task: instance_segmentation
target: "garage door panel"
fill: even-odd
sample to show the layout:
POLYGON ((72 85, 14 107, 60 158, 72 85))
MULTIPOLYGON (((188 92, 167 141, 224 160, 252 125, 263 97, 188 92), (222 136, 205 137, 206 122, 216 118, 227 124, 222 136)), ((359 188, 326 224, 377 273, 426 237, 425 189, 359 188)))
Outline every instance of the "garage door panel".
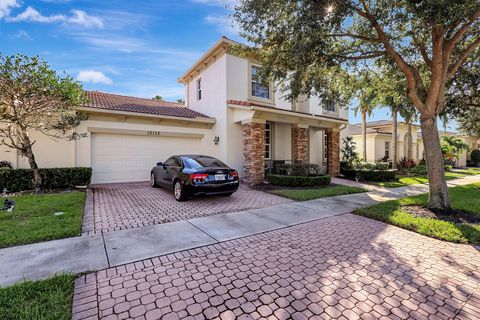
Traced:
POLYGON ((149 179, 150 170, 157 162, 166 160, 170 155, 179 154, 199 153, 201 142, 201 138, 165 137, 112 134, 94 133, 92 136, 92 162, 93 174, 92 181, 95 183, 145 181, 149 179))

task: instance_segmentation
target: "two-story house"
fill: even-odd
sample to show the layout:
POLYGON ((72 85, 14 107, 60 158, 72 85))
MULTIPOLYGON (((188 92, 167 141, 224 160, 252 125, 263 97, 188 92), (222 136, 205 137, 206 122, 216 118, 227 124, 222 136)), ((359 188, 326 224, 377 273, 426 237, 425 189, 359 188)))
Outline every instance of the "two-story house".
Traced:
MULTIPOLYGON (((80 109, 88 112, 88 120, 82 122, 75 130, 83 137, 74 141, 55 140, 36 132, 30 133, 35 141, 34 150, 39 167, 54 167, 85 166, 93 168, 93 183, 148 181, 150 171, 155 163, 175 154, 207 154, 218 158, 237 169, 248 184, 263 183, 265 171, 274 161, 299 161, 319 164, 329 173, 334 176, 339 174, 339 156, 340 130, 347 125, 348 111, 339 107, 333 102, 323 103, 315 97, 292 103, 282 98, 282 93, 275 90, 274 86, 261 83, 256 75, 261 67, 258 61, 236 55, 230 50, 235 43, 223 36, 187 71, 177 80, 185 86, 185 105, 147 99, 131 97, 93 91, 88 92, 90 103, 80 109)), ((0 160, 8 160, 16 167, 28 167, 27 161, 14 150, 0 145, 0 160)))
POLYGON ((261 66, 260 62, 236 55, 230 48, 236 44, 227 38, 223 37, 212 47, 187 71, 178 80, 185 85, 186 107, 215 118, 216 122, 212 129, 221 142, 218 147, 217 155, 233 167, 238 168, 247 182, 258 183, 263 181, 265 168, 271 165, 272 161, 299 161, 319 164, 334 177, 339 174, 339 137, 340 129, 344 128, 348 122, 348 110, 339 107, 334 102, 322 103, 316 96, 293 103, 283 98, 282 92, 277 91, 272 84, 266 85, 260 82, 257 75, 261 66))
MULTIPOLYGON (((373 162, 383 160, 393 160, 393 124, 391 120, 380 120, 376 121, 367 122, 367 138, 366 142, 367 148, 367 161, 373 162)), ((411 139, 409 144, 408 135, 408 125, 404 122, 399 121, 397 127, 397 140, 398 160, 408 156, 408 148, 411 147, 411 158, 417 162, 421 161, 424 157, 424 143, 420 126, 415 124, 411 124, 411 139)), ((470 160, 470 151, 480 148, 480 138, 458 134, 453 132, 441 131, 439 133, 441 137, 446 136, 455 136, 461 139, 469 145, 470 150, 461 152, 457 161, 458 166, 466 166, 468 160, 470 160)), ((357 151, 361 157, 361 150, 363 150, 363 140, 361 124, 350 124, 346 129, 342 131, 341 137, 351 136, 353 141, 356 143, 357 151)))

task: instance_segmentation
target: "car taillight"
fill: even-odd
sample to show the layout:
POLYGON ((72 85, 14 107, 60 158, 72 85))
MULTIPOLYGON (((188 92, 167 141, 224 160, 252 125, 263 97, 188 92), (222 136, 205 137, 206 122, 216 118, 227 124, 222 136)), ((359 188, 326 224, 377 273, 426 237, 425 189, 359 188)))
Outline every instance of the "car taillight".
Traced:
POLYGON ((191 181, 196 182, 206 182, 204 181, 208 178, 208 174, 191 174, 190 177, 191 181))
POLYGON ((238 172, 236 171, 231 171, 230 174, 230 176, 234 178, 238 178, 238 172))

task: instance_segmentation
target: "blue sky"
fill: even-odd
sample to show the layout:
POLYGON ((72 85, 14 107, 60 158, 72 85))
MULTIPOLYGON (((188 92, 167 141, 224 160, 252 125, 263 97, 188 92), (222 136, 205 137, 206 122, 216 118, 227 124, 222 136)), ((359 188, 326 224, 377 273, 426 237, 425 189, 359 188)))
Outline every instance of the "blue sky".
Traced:
MULTIPOLYGON (((0 52, 5 55, 18 53, 41 56, 56 70, 63 71, 77 79, 82 81, 86 89, 150 98, 158 94, 169 100, 184 98, 183 86, 175 81, 185 71, 214 43, 223 35, 242 41, 228 19, 229 10, 224 5, 231 6, 232 0, 159 0, 155 1, 111 0, 38 0, 34 1, 8 0, 0 0, 0 52)), ((387 109, 378 109, 370 120, 386 119, 390 116, 387 109)), ((350 122, 355 123, 360 122, 360 116, 355 117, 350 110, 350 122)))

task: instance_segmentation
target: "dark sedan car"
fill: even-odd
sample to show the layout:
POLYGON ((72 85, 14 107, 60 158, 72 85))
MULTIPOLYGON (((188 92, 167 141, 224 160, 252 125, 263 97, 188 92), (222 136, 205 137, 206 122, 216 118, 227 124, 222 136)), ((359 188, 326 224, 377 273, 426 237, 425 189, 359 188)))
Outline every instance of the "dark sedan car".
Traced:
POLYGON ((160 186, 173 191, 176 201, 185 201, 189 196, 201 195, 230 195, 237 191, 239 184, 238 172, 217 159, 213 157, 202 155, 179 155, 170 157, 164 163, 160 162, 151 170, 151 186, 154 187, 160 186))

